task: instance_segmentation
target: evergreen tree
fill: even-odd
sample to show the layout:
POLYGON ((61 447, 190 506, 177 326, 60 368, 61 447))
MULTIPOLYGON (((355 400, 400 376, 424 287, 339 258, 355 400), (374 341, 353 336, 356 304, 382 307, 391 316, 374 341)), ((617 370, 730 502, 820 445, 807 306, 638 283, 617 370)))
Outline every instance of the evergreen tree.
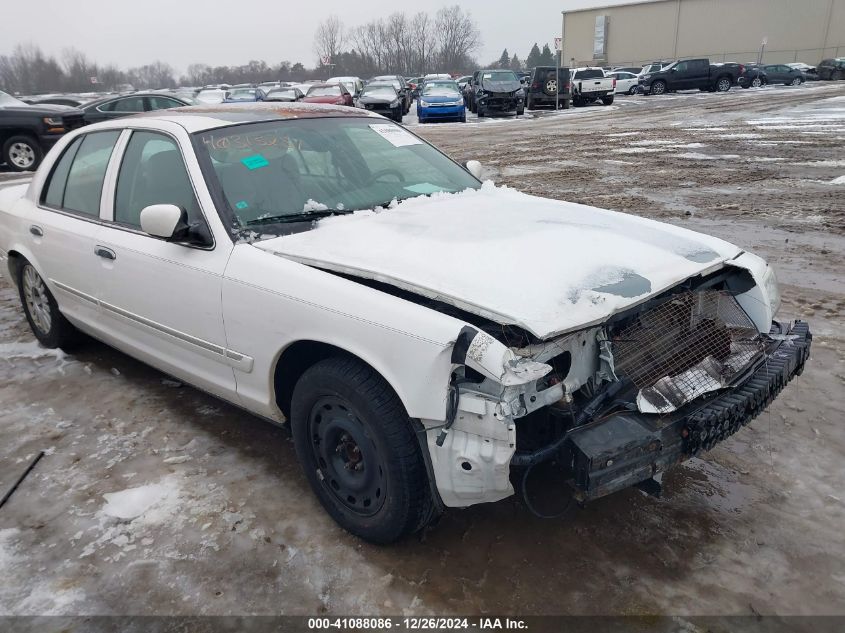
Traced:
POLYGON ((529 54, 526 59, 525 66, 528 69, 532 69, 537 66, 541 65, 540 61, 541 55, 540 50, 537 43, 535 42, 529 54))
POLYGON ((548 44, 544 44, 538 65, 545 66, 554 66, 556 62, 555 58, 548 44))
POLYGON ((510 61, 510 68, 515 71, 522 71, 522 64, 517 55, 518 54, 514 54, 510 61))
POLYGON ((498 67, 505 69, 510 67, 510 57, 508 53, 507 49, 504 49, 499 59, 498 63, 498 67))

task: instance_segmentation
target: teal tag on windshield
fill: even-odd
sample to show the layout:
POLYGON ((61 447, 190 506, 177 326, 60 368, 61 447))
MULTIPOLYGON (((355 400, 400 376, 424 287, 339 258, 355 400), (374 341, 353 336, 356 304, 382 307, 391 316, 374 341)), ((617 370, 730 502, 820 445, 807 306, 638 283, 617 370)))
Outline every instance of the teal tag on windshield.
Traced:
POLYGON ((245 201, 240 201, 235 204, 235 205, 238 210, 242 210, 248 208, 249 204, 245 201))
POLYGON ((255 154, 241 159, 242 164, 244 164, 248 169, 252 170, 268 166, 269 164, 266 158, 259 154, 255 154))

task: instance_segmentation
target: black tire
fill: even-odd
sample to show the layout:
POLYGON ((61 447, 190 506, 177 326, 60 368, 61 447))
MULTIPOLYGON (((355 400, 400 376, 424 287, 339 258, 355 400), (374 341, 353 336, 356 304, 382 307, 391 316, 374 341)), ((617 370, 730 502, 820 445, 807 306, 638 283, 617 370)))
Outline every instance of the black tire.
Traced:
POLYGON ((297 455, 308 481, 324 508, 340 526, 362 539, 376 543, 391 543, 420 529, 430 522, 434 514, 434 505, 420 447, 404 406, 387 382, 374 370, 356 359, 345 357, 334 357, 322 361, 307 369, 294 388, 291 405, 291 424, 297 455))
POLYGON ((15 172, 30 171, 34 171, 38 166, 43 158, 43 151, 40 145, 35 138, 27 135, 15 135, 8 138, 3 145, 2 150, 2 162, 5 162, 8 168, 15 172))
POLYGON ((459 122, 464 123, 466 123, 466 113, 464 112, 459 120, 459 122))
POLYGON ((526 108, 529 110, 534 110, 534 104, 533 100, 531 96, 528 96, 526 100, 526 108))
POLYGON ((22 259, 18 264, 16 274, 19 295, 26 318, 33 333, 40 343, 47 348, 69 348, 79 341, 79 332, 62 314, 59 309, 54 297, 39 274, 28 260, 22 259))
POLYGON ((606 106, 612 105, 614 101, 615 96, 613 95, 609 95, 601 98, 602 103, 606 106))
POLYGON ((523 107, 519 107, 516 112, 516 116, 520 116, 524 115, 525 108, 523 107))
POLYGON ((830 77, 830 81, 831 80, 837 81, 842 79, 843 78, 843 74, 842 72, 837 70, 837 71, 831 73, 830 77))
POLYGON ((637 94, 638 90, 638 86, 631 86, 628 91, 628 95, 633 96, 637 94))
POLYGON ((649 92, 654 95, 663 95, 666 91, 667 85, 665 81, 659 80, 655 81, 651 84, 649 92))
POLYGON ((743 89, 750 89, 751 87, 750 83, 746 82, 742 82, 744 83, 740 84, 743 89))
POLYGON ((393 117, 394 121, 401 124, 403 119, 403 114, 401 110, 398 110, 394 115, 393 117))
POLYGON ((476 111, 478 118, 482 118, 486 116, 486 112, 483 107, 477 105, 476 110, 476 111))
POLYGON ((719 77, 714 85, 716 92, 728 92, 731 87, 731 81, 729 77, 719 77))
POLYGON ((800 77, 796 77, 789 83, 786 85, 799 86, 802 84, 804 80, 800 77))
POLYGON ((562 101, 562 109, 569 109, 571 105, 571 103, 569 99, 562 101))

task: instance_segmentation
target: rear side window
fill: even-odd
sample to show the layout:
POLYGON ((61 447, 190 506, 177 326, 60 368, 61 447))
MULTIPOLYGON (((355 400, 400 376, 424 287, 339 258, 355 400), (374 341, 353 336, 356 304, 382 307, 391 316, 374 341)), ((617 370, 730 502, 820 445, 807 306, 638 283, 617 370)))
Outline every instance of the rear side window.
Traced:
POLYGON ((140 227, 140 215, 143 208, 155 204, 173 204, 187 211, 189 222, 202 220, 202 216, 178 146, 172 138, 156 132, 135 131, 129 141, 118 176, 114 212, 115 222, 133 227, 140 227))
POLYGON ((55 166, 49 177, 49 182, 42 200, 42 203, 52 207, 61 208, 63 201, 65 188, 71 164, 82 141, 82 137, 78 137, 66 149, 61 158, 55 166))
POLYGON ((100 201, 105 173, 115 144, 121 131, 106 131, 87 134, 76 141, 65 153, 52 173, 45 201, 52 206, 89 216, 99 217, 100 201))

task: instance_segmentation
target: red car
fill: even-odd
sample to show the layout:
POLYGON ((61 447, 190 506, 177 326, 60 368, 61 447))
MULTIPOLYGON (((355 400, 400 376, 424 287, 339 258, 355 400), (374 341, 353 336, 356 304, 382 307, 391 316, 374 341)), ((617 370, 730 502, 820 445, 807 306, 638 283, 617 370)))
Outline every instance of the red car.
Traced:
POLYGON ((354 107, 353 98, 347 89, 341 84, 314 84, 308 90, 301 102, 343 105, 354 107))

